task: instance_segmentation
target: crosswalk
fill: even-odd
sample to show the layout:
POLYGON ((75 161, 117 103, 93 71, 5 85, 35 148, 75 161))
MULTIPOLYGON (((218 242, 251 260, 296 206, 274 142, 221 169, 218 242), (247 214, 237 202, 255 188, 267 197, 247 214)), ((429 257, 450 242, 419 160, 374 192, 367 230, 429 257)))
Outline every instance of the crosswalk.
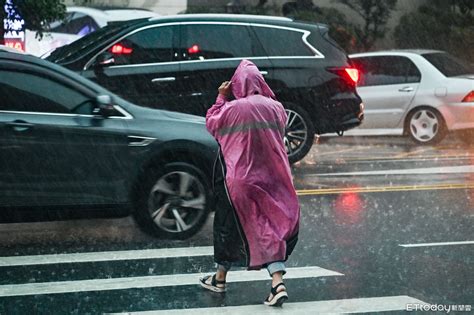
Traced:
MULTIPOLYGON (((159 303, 151 303, 148 307, 142 303, 138 306, 133 303, 116 304, 113 298, 132 291, 134 296, 146 296, 152 290, 173 290, 179 293, 182 301, 184 295, 190 295, 186 298, 193 302, 193 294, 203 294, 202 290, 197 284, 198 278, 212 270, 212 263, 208 266, 197 266, 191 259, 205 257, 212 262, 213 248, 208 246, 196 247, 73 253, 69 254, 0 257, 0 273, 5 273, 11 268, 18 271, 27 268, 39 273, 50 272, 52 276, 38 280, 32 278, 28 282, 18 283, 11 277, 12 283, 5 283, 5 278, 0 285, 0 301, 9 307, 3 310, 7 313, 24 313, 24 308, 33 297, 37 306, 41 304, 42 299, 54 304, 68 303, 67 307, 56 309, 58 315, 74 309, 79 313, 144 314, 209 314, 276 314, 360 313, 405 310, 407 304, 427 304, 422 301, 406 295, 363 297, 359 297, 331 300, 314 300, 310 301, 290 296, 291 300, 281 309, 275 309, 241 299, 237 306, 235 297, 227 302, 221 300, 215 301, 215 294, 210 292, 210 303, 199 301, 195 303, 174 303, 172 294, 165 298, 165 294, 160 294, 159 303), (90 273, 95 271, 90 267, 103 264, 116 266, 121 264, 139 262, 143 264, 156 262, 163 260, 173 267, 166 270, 160 270, 149 275, 137 274, 126 276, 83 278, 76 276, 73 280, 56 279, 53 275, 66 271, 77 269, 76 274, 85 269, 90 273), (106 298, 96 299, 95 305, 84 305, 80 300, 99 295, 103 297, 111 296, 110 301, 106 298), (176 267, 186 269, 183 273, 176 273, 176 267)), ((251 284, 268 284, 270 278, 265 270, 255 271, 236 270, 229 272, 227 281, 232 290, 226 294, 232 296, 233 292, 243 291, 250 295, 251 284)), ((298 279, 310 283, 319 279, 339 278, 346 277, 342 273, 316 266, 287 267, 286 280, 298 279)), ((51 315, 56 313, 53 308, 51 315)))
POLYGON ((406 296, 391 296, 389 297, 362 298, 320 301, 292 303, 285 303, 283 310, 266 307, 259 305, 230 306, 224 307, 200 308, 173 310, 161 310, 137 312, 117 313, 109 313, 112 314, 148 315, 181 314, 185 315, 202 314, 211 315, 234 314, 283 314, 302 315, 328 313, 334 314, 380 312, 405 310, 404 305, 411 304, 424 303, 419 300, 406 296))

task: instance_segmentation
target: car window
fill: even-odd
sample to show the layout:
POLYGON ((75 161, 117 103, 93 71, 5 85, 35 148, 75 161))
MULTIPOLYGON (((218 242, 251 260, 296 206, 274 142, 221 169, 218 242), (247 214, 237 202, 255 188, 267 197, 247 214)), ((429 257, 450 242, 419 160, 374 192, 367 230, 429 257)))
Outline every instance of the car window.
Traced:
POLYGON ((474 73, 473 67, 469 67, 465 62, 445 53, 429 53, 421 55, 426 59, 442 73, 446 76, 449 77, 464 75, 474 73))
POLYGON ((62 33, 68 33, 67 30, 67 26, 74 14, 75 13, 67 13, 64 18, 63 20, 59 20, 52 22, 49 26, 49 28, 51 32, 62 33))
POLYGON ((71 62, 92 51, 97 47, 98 43, 103 42, 112 37, 123 30, 124 25, 120 23, 115 24, 110 24, 74 41, 67 45, 55 49, 47 59, 48 60, 57 63, 67 63, 71 62))
POLYGON ((205 24, 182 25, 182 33, 181 50, 185 59, 190 60, 200 60, 213 59, 241 57, 262 56, 264 55, 259 44, 251 35, 249 28, 244 25, 205 24))
POLYGON ((50 28, 51 32, 60 33, 71 34, 83 36, 88 34, 98 29, 99 27, 97 23, 89 16, 82 13, 77 12, 75 13, 68 13, 64 20, 56 21, 50 24, 50 28))
POLYGON ((304 34, 302 32, 270 27, 252 26, 268 56, 313 56, 316 54, 304 43, 302 38, 304 34))
POLYGON ((71 20, 69 22, 67 26, 67 33, 77 35, 83 36, 88 34, 94 31, 99 28, 96 22, 89 16, 85 14, 81 13, 75 13, 71 20))
POLYGON ((0 102, 0 110, 9 111, 17 111, 51 113, 74 113, 77 107, 84 111, 84 104, 88 103, 89 99, 88 97, 62 84, 35 74, 17 71, 0 70, 0 95, 2 95, 2 102, 0 102))
POLYGON ((372 57, 368 57, 352 58, 353 64, 361 71, 361 77, 358 83, 359 86, 371 86, 386 85, 410 83, 415 83, 421 81, 421 74, 415 64, 411 60, 406 57, 400 56, 376 56, 372 57))
POLYGON ((113 54, 115 59, 115 65, 120 65, 139 64, 165 62, 173 61, 173 37, 175 26, 165 26, 146 29, 133 34, 120 41, 108 49, 113 54))

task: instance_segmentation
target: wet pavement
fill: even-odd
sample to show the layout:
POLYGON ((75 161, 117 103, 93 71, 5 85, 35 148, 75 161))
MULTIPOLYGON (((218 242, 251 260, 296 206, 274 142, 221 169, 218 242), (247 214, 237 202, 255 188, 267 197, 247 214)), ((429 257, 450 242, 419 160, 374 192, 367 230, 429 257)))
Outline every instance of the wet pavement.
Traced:
POLYGON ((133 312, 203 314, 280 313, 294 314, 387 312, 400 313, 424 303, 441 308, 448 307, 472 313, 474 297, 474 148, 451 138, 437 146, 414 146, 408 140, 398 137, 355 137, 329 138, 323 137, 303 161, 293 166, 293 173, 301 204, 300 241, 287 264, 289 268, 285 281, 290 299, 281 310, 271 310, 261 304, 269 291, 269 279, 265 272, 248 272, 237 269, 229 274, 228 293, 223 295, 204 291, 197 285, 197 276, 213 271, 212 252, 212 216, 201 232, 186 241, 156 240, 140 232, 131 218, 0 224, 0 314, 46 313, 50 314, 123 313, 133 312))

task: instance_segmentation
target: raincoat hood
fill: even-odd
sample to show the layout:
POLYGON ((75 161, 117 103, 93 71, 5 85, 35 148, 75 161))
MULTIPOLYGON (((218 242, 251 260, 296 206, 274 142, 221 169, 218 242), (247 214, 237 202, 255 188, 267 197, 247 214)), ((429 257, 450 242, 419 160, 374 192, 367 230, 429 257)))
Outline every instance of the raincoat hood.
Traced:
POLYGON ((263 76, 255 64, 248 60, 242 60, 231 79, 231 86, 233 94, 237 100, 249 96, 257 94, 274 99, 275 99, 275 95, 264 79, 263 76))

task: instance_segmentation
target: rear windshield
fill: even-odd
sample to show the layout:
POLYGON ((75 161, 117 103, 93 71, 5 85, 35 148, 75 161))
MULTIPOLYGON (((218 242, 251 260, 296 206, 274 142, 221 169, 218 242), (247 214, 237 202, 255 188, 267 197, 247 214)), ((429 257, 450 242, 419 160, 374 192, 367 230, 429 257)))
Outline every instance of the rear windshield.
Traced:
POLYGON ((427 54, 423 54, 423 57, 426 59, 442 73, 447 77, 452 77, 464 75, 469 74, 473 74, 474 70, 472 66, 470 66, 466 63, 461 60, 454 57, 446 53, 429 53, 427 54))
POLYGON ((318 25, 314 25, 311 29, 311 33, 308 38, 308 42, 325 56, 325 58, 343 64, 347 64, 348 58, 345 51, 330 37, 328 28, 324 26, 318 25))
POLYGON ((73 42, 68 45, 58 48, 51 53, 52 54, 45 59, 58 63, 67 63, 73 61, 83 55, 88 51, 96 47, 98 43, 102 43, 102 40, 111 37, 119 32, 124 28, 124 24, 120 23, 114 23, 108 25, 77 40, 73 42))

